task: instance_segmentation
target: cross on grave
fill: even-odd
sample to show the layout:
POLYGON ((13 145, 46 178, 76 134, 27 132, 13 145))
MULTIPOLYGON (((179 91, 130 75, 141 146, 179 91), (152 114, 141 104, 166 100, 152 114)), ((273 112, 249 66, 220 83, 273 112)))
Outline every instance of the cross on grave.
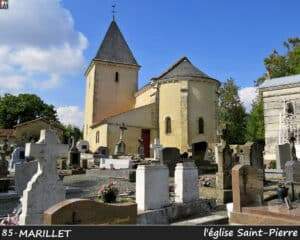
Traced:
POLYGON ((22 207, 22 212, 19 219, 19 225, 39 225, 43 223, 43 215, 44 211, 61 201, 65 200, 65 189, 62 182, 59 179, 56 166, 56 161, 58 157, 67 157, 68 145, 64 144, 61 144, 58 138, 53 130, 41 130, 40 139, 37 143, 26 143, 25 154, 28 157, 34 157, 38 162, 38 169, 29 182, 28 181, 27 187, 24 191, 21 199, 22 207))
POLYGON ((122 125, 120 127, 121 132, 120 133, 120 140, 123 140, 124 136, 125 129, 126 130, 128 130, 124 123, 122 123, 122 125))
POLYGON ((155 161, 160 161, 161 164, 163 164, 161 158, 162 160, 161 156, 162 158, 161 153, 162 155, 162 147, 164 147, 160 144, 160 140, 156 138, 154 140, 154 144, 151 144, 150 146, 152 150, 153 148, 154 152, 154 157, 155 161))

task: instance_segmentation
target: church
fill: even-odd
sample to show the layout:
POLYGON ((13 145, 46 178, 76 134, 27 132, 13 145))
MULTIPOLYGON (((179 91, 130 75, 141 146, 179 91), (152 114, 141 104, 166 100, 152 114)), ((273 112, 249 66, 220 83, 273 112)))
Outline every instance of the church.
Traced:
POLYGON ((217 141, 217 108, 219 81, 199 70, 187 57, 183 57, 158 76, 153 78, 142 88, 138 90, 138 81, 139 71, 141 67, 134 56, 118 26, 117 22, 113 19, 95 57, 91 62, 85 73, 86 81, 86 88, 84 122, 84 139, 89 142, 91 151, 95 151, 100 147, 107 147, 110 155, 114 153, 114 148, 120 137, 120 126, 125 125, 127 129, 124 135, 124 141, 126 145, 126 155, 136 154, 139 144, 139 139, 143 139, 145 157, 153 157, 149 146, 157 137, 163 147, 171 147, 178 148, 182 154, 186 152, 196 154, 202 154, 207 148, 211 148, 217 141))

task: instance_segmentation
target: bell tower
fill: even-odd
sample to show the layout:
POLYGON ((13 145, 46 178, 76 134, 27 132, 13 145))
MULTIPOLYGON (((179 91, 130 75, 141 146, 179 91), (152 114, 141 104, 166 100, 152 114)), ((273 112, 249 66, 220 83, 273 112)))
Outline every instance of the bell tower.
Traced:
POLYGON ((113 19, 95 57, 91 62, 85 74, 86 80, 85 114, 84 139, 88 139, 88 136, 91 126, 104 122, 106 118, 133 109, 135 104, 135 99, 134 95, 138 89, 138 75, 140 67, 128 45, 115 20, 113 19))

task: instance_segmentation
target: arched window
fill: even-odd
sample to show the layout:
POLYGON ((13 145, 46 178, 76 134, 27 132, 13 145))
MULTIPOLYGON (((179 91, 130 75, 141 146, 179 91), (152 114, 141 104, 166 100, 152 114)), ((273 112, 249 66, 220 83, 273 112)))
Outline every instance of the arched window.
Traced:
POLYGON ((115 74, 115 82, 117 82, 118 84, 119 80, 119 73, 117 71, 115 74))
POLYGON ((199 118, 198 123, 198 128, 199 134, 203 134, 204 132, 204 122, 203 118, 199 118))
POLYGON ((98 130, 96 133, 96 143, 99 143, 100 141, 100 134, 98 130))
POLYGON ((172 131, 171 118, 170 117, 166 117, 165 120, 165 130, 166 134, 170 134, 172 131))

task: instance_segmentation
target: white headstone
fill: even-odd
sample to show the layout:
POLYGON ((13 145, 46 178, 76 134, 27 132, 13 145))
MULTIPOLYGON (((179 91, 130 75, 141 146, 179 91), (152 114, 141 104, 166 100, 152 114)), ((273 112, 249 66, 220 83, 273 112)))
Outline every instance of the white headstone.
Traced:
POLYGON ((160 140, 156 138, 154 140, 154 144, 151 144, 150 146, 154 151, 154 157, 155 161, 159 161, 161 160, 162 152, 162 147, 164 147, 160 144, 160 140))
POLYGON ((38 162, 36 161, 31 161, 29 162, 25 162, 21 164, 17 164, 15 167, 15 182, 16 190, 19 196, 21 196, 26 188, 28 183, 32 178, 35 173, 37 172, 38 166, 38 162))
POLYGON ((184 203, 191 202, 195 201, 199 199, 199 193, 198 174, 198 170, 194 163, 192 162, 188 162, 184 163, 178 163, 175 169, 175 202, 180 203, 184 203))
POLYGON ((77 142, 76 146, 81 153, 87 153, 89 150, 89 142, 84 140, 81 140, 77 142))
POLYGON ((132 168, 133 161, 130 159, 117 159, 103 158, 101 159, 100 160, 100 169, 112 169, 110 168, 117 169, 128 169, 132 168))
POLYGON ((159 209, 169 205, 169 171, 167 167, 162 165, 139 165, 136 172, 136 202, 138 206, 138 210, 144 211, 154 209, 159 209))
POLYGON ((54 131, 49 129, 50 130, 41 130, 40 140, 36 143, 30 143, 26 144, 25 155, 33 157, 38 160, 38 169, 36 174, 32 177, 23 193, 23 197, 21 198, 22 210, 19 220, 19 225, 39 225, 43 224, 43 214, 45 210, 59 202, 65 200, 65 189, 61 180, 59 180, 56 167, 56 161, 58 157, 67 157, 68 145, 60 144, 59 140, 54 131))

